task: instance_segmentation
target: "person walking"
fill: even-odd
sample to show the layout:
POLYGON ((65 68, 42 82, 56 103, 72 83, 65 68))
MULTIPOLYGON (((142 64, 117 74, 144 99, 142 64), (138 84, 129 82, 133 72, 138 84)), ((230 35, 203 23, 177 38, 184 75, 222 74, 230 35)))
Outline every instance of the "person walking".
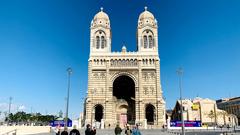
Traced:
POLYGON ((69 135, 80 135, 80 133, 76 128, 76 126, 73 126, 75 127, 71 130, 69 135))
POLYGON ((141 135, 141 133, 138 127, 138 125, 134 126, 134 127, 132 131, 132 135, 141 135))
POLYGON ((92 132, 90 124, 87 124, 85 132, 85 135, 92 135, 92 132))
POLYGON ((131 135, 132 134, 132 130, 130 128, 128 124, 127 124, 125 132, 126 135, 131 135))
POLYGON ((94 126, 91 131, 91 135, 96 135, 96 128, 94 126))
POLYGON ((119 126, 118 123, 115 128, 115 135, 121 135, 122 130, 119 126))
POLYGON ((66 128, 65 127, 63 132, 61 132, 61 135, 68 135, 68 132, 66 128))

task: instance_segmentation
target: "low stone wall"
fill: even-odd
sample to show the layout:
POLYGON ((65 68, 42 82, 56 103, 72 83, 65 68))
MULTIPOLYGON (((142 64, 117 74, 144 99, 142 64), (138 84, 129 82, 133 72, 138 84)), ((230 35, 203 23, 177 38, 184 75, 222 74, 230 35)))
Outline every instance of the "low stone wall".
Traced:
POLYGON ((45 133, 49 133, 50 131, 50 126, 0 126, 0 135, 4 134, 5 133, 16 129, 17 131, 17 135, 25 135, 30 134, 45 133))

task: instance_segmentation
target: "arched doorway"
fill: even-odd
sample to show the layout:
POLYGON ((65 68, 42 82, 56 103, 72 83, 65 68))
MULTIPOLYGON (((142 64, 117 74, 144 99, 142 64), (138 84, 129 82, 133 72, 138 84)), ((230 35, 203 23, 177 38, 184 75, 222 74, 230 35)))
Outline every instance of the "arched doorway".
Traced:
POLYGON ((154 124, 154 115, 155 107, 151 104, 147 104, 145 110, 145 115, 147 120, 147 124, 152 125, 154 124))
MULTIPOLYGON (((118 103, 119 102, 127 102, 127 114, 119 114, 120 116, 119 117, 124 119, 124 116, 121 115, 124 115, 127 117, 127 123, 131 124, 135 124, 135 84, 133 80, 133 79, 126 75, 123 75, 116 78, 113 83, 113 96, 116 97, 118 103)), ((120 121, 121 123, 121 118, 120 121)))
POLYGON ((101 122, 101 120, 103 117, 103 106, 99 104, 95 106, 95 121, 100 122, 101 122))

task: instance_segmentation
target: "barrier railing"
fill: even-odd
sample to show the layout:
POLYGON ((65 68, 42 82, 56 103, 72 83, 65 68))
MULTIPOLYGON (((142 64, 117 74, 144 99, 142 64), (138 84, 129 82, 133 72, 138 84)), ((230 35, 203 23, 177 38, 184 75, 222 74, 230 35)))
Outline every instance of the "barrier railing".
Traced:
POLYGON ((0 134, 1 135, 16 135, 17 133, 17 129, 16 129, 3 133, 0 134))

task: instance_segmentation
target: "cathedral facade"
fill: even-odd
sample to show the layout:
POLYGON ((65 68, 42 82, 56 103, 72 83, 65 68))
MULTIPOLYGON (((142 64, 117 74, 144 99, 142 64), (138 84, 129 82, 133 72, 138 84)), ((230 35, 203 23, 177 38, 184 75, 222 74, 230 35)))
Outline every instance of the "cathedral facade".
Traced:
POLYGON ((165 102, 163 98, 160 80, 160 61, 158 53, 158 28, 157 21, 152 13, 146 9, 139 15, 136 38, 137 38, 137 52, 128 52, 125 46, 123 46, 121 52, 111 52, 112 34, 110 24, 110 20, 107 14, 102 10, 95 15, 91 23, 90 32, 90 54, 88 62, 88 94, 85 103, 84 114, 85 124, 91 124, 102 128, 107 127, 115 127, 116 123, 122 127, 126 124, 138 124, 143 128, 147 128, 150 126, 153 128, 161 128, 165 123, 165 102))

